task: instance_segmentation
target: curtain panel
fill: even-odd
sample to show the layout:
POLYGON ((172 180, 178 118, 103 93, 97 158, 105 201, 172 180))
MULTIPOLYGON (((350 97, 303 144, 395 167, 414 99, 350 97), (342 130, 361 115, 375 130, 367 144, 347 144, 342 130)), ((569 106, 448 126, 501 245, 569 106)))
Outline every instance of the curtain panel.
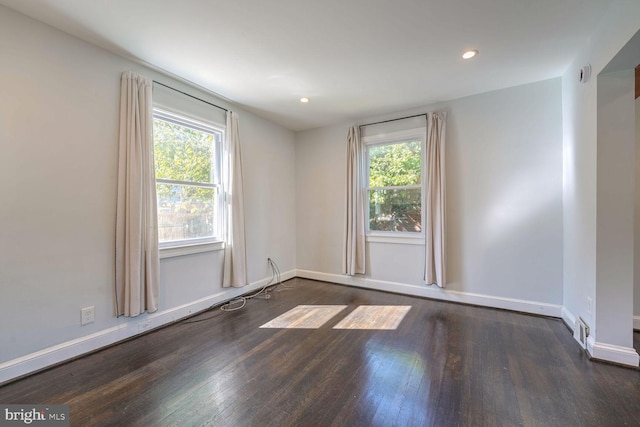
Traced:
POLYGON ((446 113, 436 112, 427 114, 427 135, 425 161, 427 176, 426 190, 424 195, 425 219, 425 270, 424 279, 426 284, 430 285, 434 284, 443 288, 446 284, 446 232, 445 163, 445 141, 446 113))
POLYGON ((225 242, 223 281, 223 287, 241 287, 248 284, 247 273, 244 203, 241 148, 239 134, 239 119, 237 113, 229 111, 227 117, 226 136, 223 151, 222 179, 225 202, 224 228, 225 242))
POLYGON ((347 177, 345 238, 343 262, 343 273, 347 275, 365 274, 365 232, 364 199, 363 155, 358 127, 353 126, 348 130, 347 141, 347 177))
POLYGON ((121 85, 117 202, 116 223, 115 284, 116 316, 134 317, 145 311, 152 312, 158 310, 159 274, 157 207, 154 166, 152 99, 152 80, 128 71, 121 75, 121 85))

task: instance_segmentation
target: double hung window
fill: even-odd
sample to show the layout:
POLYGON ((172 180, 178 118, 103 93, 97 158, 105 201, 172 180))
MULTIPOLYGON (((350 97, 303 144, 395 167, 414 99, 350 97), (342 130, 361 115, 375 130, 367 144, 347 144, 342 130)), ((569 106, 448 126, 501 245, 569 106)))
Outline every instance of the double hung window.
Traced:
POLYGON ((157 198, 158 202, 158 230, 160 247, 163 248, 213 242, 222 240, 221 231, 222 194, 220 185, 221 149, 225 130, 162 110, 154 109, 153 133, 157 198))
POLYGON ((366 161, 367 232, 369 236, 417 237, 422 235, 424 175, 423 155, 425 148, 425 129, 416 129, 363 138, 366 161))

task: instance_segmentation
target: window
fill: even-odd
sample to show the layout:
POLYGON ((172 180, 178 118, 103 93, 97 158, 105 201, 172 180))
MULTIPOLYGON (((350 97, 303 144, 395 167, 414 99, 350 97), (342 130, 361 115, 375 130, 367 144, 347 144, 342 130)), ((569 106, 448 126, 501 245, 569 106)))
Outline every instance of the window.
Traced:
POLYGON ((423 219, 422 198, 424 172, 423 167, 423 153, 425 142, 424 128, 410 131, 395 132, 391 134, 363 138, 366 156, 366 185, 368 214, 367 231, 368 235, 412 236, 417 237, 421 235, 423 219))
POLYGON ((220 161, 220 152, 224 130, 160 110, 154 109, 154 120, 153 129, 156 183, 158 206, 158 225, 159 243, 161 248, 219 241, 221 231, 220 220, 221 216, 220 161))

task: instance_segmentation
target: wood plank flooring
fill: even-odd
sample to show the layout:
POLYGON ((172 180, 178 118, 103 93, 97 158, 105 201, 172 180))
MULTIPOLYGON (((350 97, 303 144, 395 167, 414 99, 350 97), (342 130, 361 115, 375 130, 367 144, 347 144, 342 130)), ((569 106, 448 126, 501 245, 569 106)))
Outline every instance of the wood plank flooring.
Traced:
POLYGON ((0 403, 69 404, 72 426, 476 426, 609 426, 640 425, 640 371, 588 360, 563 323, 558 320, 359 289, 299 279, 286 282, 294 288, 273 292, 270 300, 252 299, 243 310, 228 313, 214 310, 35 375, 0 387, 0 403), (360 305, 404 305, 412 306, 396 330, 332 329, 339 322, 360 305), (318 329, 273 329, 260 326, 299 305, 348 305, 318 329))

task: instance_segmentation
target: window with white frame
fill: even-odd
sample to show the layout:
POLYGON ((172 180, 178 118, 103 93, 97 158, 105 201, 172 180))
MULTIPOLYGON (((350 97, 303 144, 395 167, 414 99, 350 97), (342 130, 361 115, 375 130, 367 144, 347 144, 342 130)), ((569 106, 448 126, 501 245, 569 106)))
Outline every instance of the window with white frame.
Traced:
POLYGON ((156 183, 158 206, 158 224, 159 244, 163 248, 221 241, 221 223, 222 201, 220 183, 221 147, 225 130, 162 110, 154 109, 153 131, 156 183))
POLYGON ((403 131, 363 138, 366 160, 366 190, 368 218, 367 227, 367 234, 371 236, 409 236, 417 237, 422 234, 423 214, 422 198, 424 175, 423 153, 425 149, 425 129, 415 129, 407 131, 403 131))

